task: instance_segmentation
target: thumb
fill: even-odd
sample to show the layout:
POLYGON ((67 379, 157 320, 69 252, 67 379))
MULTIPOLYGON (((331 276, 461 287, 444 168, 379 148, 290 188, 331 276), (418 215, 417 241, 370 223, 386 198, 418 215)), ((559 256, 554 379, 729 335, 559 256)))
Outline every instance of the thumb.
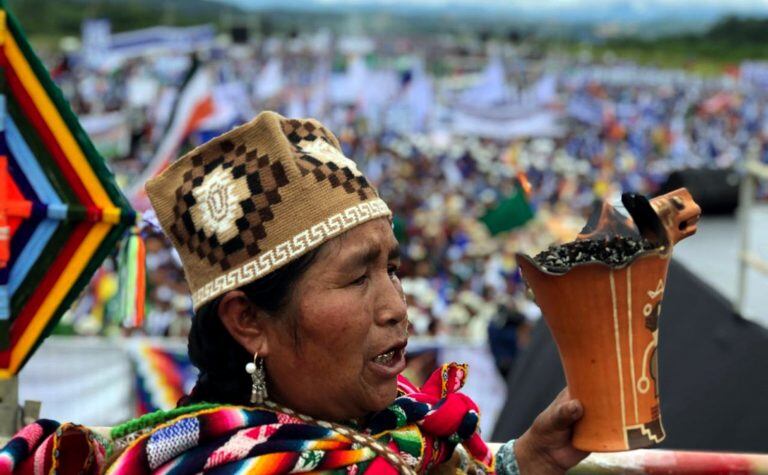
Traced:
POLYGON ((579 400, 570 400, 559 403, 553 412, 549 424, 552 430, 561 431, 569 429, 571 426, 583 416, 583 407, 579 400))

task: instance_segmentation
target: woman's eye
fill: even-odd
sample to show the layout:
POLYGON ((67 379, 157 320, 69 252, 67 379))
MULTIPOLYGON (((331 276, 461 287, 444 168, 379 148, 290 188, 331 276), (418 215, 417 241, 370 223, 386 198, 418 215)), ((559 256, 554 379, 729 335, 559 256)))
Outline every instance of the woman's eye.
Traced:
POLYGON ((390 265, 388 268, 388 272, 391 277, 397 277, 397 273, 399 269, 399 266, 395 265, 390 265))
POLYGON ((355 286, 364 284, 367 280, 367 274, 364 274, 362 275, 353 281, 352 281, 351 285, 355 286))

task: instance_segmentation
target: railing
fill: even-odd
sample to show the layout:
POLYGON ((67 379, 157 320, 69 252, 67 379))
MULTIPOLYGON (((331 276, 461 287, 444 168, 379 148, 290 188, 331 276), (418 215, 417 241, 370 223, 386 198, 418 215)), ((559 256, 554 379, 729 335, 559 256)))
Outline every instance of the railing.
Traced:
POLYGON ((759 162, 760 148, 759 144, 753 143, 749 149, 743 177, 740 188, 739 207, 739 225, 741 238, 739 258, 739 270, 737 288, 737 299, 735 303, 735 310, 743 316, 746 309, 747 279, 749 269, 754 269, 768 276, 768 261, 760 257, 750 250, 750 217, 754 205, 757 185, 759 181, 768 181, 768 164, 759 162))
POLYGON ((757 474, 768 474, 768 454, 754 454, 707 452, 681 451, 651 449, 624 452, 608 453, 594 453, 568 472, 569 475, 596 474, 638 474, 699 475, 732 474, 746 475, 757 474))

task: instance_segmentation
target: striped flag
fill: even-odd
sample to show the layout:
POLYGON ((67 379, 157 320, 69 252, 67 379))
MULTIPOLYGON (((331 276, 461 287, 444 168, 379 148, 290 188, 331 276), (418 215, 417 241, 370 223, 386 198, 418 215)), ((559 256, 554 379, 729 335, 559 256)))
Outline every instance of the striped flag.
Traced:
POLYGON ((213 115, 215 108, 212 94, 213 82, 212 74, 209 70, 194 63, 180 89, 164 134, 156 153, 144 171, 133 183, 127 193, 136 209, 143 211, 149 209, 150 204, 143 187, 147 181, 160 173, 174 161, 177 156, 182 145, 187 137, 198 129, 201 124, 209 117, 213 115))

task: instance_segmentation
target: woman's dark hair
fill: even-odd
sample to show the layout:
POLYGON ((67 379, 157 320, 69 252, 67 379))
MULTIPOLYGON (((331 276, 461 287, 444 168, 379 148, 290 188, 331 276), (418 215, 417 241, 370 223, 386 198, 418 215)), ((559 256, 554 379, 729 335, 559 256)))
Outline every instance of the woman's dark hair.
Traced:
MULTIPOLYGON (((208 402, 247 405, 250 397, 251 379, 244 368, 253 358, 230 334, 224 326, 218 314, 218 308, 221 298, 217 298, 203 306, 194 315, 188 341, 188 351, 191 362, 200 370, 197 382, 190 395, 181 398, 177 405, 182 406, 200 402, 208 402)), ((246 295, 254 306, 270 314, 274 314, 283 308, 288 302, 293 286, 313 262, 322 246, 320 246, 282 267, 255 281, 239 288, 246 295)), ((294 333, 294 339, 298 344, 297 321, 290 320, 285 322, 294 333)))

